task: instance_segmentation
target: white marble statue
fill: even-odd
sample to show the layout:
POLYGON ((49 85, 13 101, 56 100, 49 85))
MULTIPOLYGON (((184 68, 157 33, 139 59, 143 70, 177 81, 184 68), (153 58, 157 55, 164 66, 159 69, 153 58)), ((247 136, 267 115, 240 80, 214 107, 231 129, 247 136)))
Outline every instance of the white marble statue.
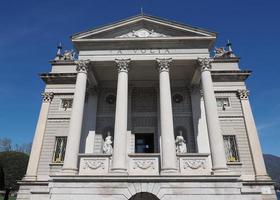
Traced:
POLYGON ((62 60, 66 60, 73 61, 75 58, 75 51, 73 50, 65 50, 63 57, 62 55, 62 60))
POLYGON ((178 154, 182 154, 187 153, 187 149, 186 142, 183 136, 182 135, 178 135, 180 136, 177 136, 175 141, 176 147, 176 153, 178 154))
POLYGON ((113 149, 112 145, 113 141, 112 143, 112 138, 111 136, 107 136, 105 139, 103 146, 103 153, 106 154, 111 154, 113 153, 113 149))

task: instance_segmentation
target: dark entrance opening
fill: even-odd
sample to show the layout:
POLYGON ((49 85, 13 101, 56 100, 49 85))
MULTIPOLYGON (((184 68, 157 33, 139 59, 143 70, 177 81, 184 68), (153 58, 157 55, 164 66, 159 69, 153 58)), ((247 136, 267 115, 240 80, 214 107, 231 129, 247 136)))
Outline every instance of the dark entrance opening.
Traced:
POLYGON ((154 134, 152 133, 136 133, 135 136, 135 153, 154 153, 154 134))
POLYGON ((142 192, 138 193, 131 197, 129 200, 159 200, 159 198, 158 198, 154 195, 150 193, 146 192, 142 192))

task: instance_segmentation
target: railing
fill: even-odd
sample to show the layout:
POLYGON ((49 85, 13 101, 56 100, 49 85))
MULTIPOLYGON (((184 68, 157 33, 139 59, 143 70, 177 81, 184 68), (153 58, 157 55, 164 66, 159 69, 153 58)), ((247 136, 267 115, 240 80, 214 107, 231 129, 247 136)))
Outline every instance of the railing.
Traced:
POLYGON ((129 175, 135 175, 139 176, 144 175, 159 175, 159 164, 160 154, 157 154, 148 153, 144 154, 129 154, 129 175))
MULTIPOLYGON (((135 176, 156 176, 160 175, 160 154, 148 153, 144 154, 129 154, 127 163, 128 175, 135 176)), ((211 171, 211 167, 209 154, 190 153, 186 154, 181 154, 177 155, 178 175, 209 175, 211 171)), ((80 154, 79 175, 108 175, 112 174, 111 170, 112 162, 112 156, 104 154, 80 154)))
POLYGON ((187 153, 189 154, 178 154, 177 156, 179 163, 179 173, 183 175, 209 175, 211 172, 211 167, 209 154, 191 153, 187 153))

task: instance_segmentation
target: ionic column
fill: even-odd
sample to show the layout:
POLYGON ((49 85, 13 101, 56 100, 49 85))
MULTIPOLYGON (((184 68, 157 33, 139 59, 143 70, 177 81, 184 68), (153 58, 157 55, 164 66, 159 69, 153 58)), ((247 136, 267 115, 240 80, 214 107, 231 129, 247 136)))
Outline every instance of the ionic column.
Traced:
POLYGON ((114 141, 113 158, 113 162, 112 171, 116 172, 125 173, 126 173, 127 169, 126 161, 127 153, 127 130, 128 108, 128 74, 130 59, 124 59, 122 60, 116 59, 116 64, 118 72, 117 92, 116 101, 115 121, 114 132, 114 141))
POLYGON ((213 84, 210 70, 211 69, 210 59, 206 58, 198 58, 198 62, 201 68, 201 78, 205 110, 207 125, 209 137, 210 149, 211 149, 212 167, 213 172, 221 172, 227 170, 226 159, 223 141, 223 138, 221 132, 220 124, 218 116, 217 105, 213 87, 213 84))
POLYGON ((49 107, 54 95, 52 92, 44 92, 46 93, 42 93, 43 99, 43 100, 38 120, 34 137, 32 145, 31 153, 30 154, 29 161, 26 174, 24 178, 24 180, 36 180, 37 176, 37 172, 40 156, 41 151, 42 147, 43 139, 44 134, 49 110, 49 107))
POLYGON ((162 169, 162 173, 177 172, 176 161, 176 155, 175 140, 173 122, 172 106, 171 97, 170 79, 169 74, 169 70, 172 59, 157 59, 159 74, 160 97, 160 117, 161 137, 161 141, 162 169))
POLYGON ((76 174, 78 170, 77 166, 78 162, 78 157, 82 125, 85 99, 87 80, 87 73, 89 61, 79 60, 81 61, 77 61, 77 66, 76 68, 77 72, 77 76, 74 96, 73 100, 73 104, 70 123, 65 156, 63 167, 62 169, 64 174, 67 174, 72 175, 76 174))
POLYGON ((256 179, 269 179, 266 169, 262 153, 261 146, 259 140, 257 131, 254 119, 251 108, 250 103, 248 98, 249 92, 248 90, 238 90, 238 95, 240 99, 243 112, 244 119, 247 132, 248 139, 254 166, 256 179))

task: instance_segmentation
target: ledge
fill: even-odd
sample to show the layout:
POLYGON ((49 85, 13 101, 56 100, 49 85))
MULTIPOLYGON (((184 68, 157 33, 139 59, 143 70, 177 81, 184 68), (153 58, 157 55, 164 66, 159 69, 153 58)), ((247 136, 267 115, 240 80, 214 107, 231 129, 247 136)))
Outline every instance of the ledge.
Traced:
POLYGON ((212 70, 211 73, 212 77, 214 82, 233 81, 243 81, 247 79, 251 74, 252 71, 250 70, 216 70, 218 71, 212 70))
POLYGON ((78 154, 78 157, 92 157, 90 158, 95 157, 110 157, 113 155, 111 154, 97 154, 87 153, 89 154, 86 153, 84 154, 78 154))
POLYGON ((130 157, 159 157, 160 155, 160 153, 131 153, 127 155, 130 157))
POLYGON ((242 162, 227 162, 227 165, 242 165, 242 162))
POLYGON ((58 83, 65 84, 73 84, 77 81, 76 80, 77 73, 42 73, 38 75, 40 76, 40 78, 47 84, 60 84, 58 83))
POLYGON ((48 165, 53 166, 63 166, 63 163, 51 163, 48 165))
POLYGON ((188 153, 184 154, 177 154, 178 157, 207 157, 211 154, 205 153, 188 153))
POLYGON ((146 176, 123 176, 116 174, 117 175, 110 174, 112 175, 80 175, 74 176, 68 175, 70 176, 64 175, 53 175, 49 177, 53 178, 49 181, 56 182, 62 181, 65 182, 69 182, 73 181, 82 182, 105 182, 109 181, 114 182, 133 182, 138 181, 159 182, 165 181, 168 182, 199 182, 203 181, 208 182, 226 182, 228 181, 241 182, 240 177, 239 175, 195 175, 183 176, 178 174, 178 175, 174 174, 170 175, 150 176, 152 175, 146 176))

